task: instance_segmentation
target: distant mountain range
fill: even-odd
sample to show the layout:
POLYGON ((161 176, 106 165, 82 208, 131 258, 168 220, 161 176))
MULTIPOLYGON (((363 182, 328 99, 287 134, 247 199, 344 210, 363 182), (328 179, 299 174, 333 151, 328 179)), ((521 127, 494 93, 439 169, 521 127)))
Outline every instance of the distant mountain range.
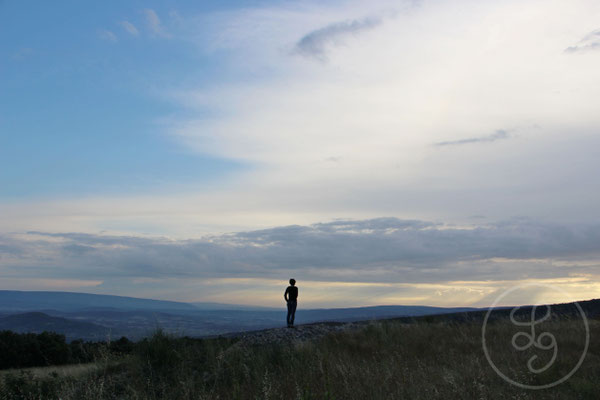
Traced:
POLYGON ((281 310, 282 308, 247 305, 230 304, 209 302, 192 302, 191 304, 197 308, 203 310, 247 310, 266 311, 271 310, 269 311, 281 310))
MULTIPOLYGON (((114 339, 123 336, 136 339, 146 336, 158 327, 178 335, 204 336, 275 327, 285 325, 285 309, 213 303, 188 303, 116 296, 65 292, 17 291, 0 290, 0 331, 5 329, 21 332, 40 332, 47 330, 65 334, 69 340, 80 338, 87 340, 104 340, 109 337, 114 339)), ((297 324, 324 321, 352 321, 463 312, 477 310, 473 308, 447 308, 420 306, 375 306, 368 307, 329 309, 298 309, 296 317, 297 324)))
POLYGON ((198 308, 193 305, 188 303, 169 301, 136 298, 130 297, 106 295, 65 292, 35 291, 18 291, 0 290, 0 311, 28 311, 44 309, 51 309, 63 311, 79 310, 89 308, 119 309, 136 310, 186 310, 190 311, 198 308))

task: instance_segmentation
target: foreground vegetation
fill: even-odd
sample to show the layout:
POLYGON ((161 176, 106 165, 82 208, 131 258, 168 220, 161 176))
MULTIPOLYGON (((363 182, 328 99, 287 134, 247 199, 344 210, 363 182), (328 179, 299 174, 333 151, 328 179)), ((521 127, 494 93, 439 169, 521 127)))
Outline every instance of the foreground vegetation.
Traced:
POLYGON ((87 342, 78 340, 67 343, 64 335, 51 332, 35 333, 17 333, 10 331, 0 331, 0 370, 13 368, 42 367, 51 365, 55 366, 59 365, 89 363, 103 357, 105 352, 116 355, 128 354, 133 351, 134 344, 125 337, 121 337, 119 340, 107 342, 87 342))
MULTIPOLYGON (((408 323, 397 321, 374 322, 356 331, 334 333, 316 340, 292 344, 273 344, 247 345, 235 339, 202 339, 174 338, 159 331, 147 340, 137 343, 128 357, 106 352, 96 360, 97 369, 69 376, 34 377, 31 371, 7 373, 3 375, 0 391, 0 399, 279 399, 508 399, 596 399, 600 389, 600 346, 593 340, 600 332, 600 322, 590 320, 591 340, 588 354, 580 369, 563 384, 546 390, 525 390, 506 383, 490 367, 482 351, 480 323, 437 321, 408 323)), ((554 368, 548 369, 544 378, 558 378, 568 371, 581 352, 576 343, 569 344, 560 351, 567 351, 554 368)), ((565 332, 560 340, 578 334, 570 321, 553 322, 555 330, 565 332)), ((508 351, 500 357, 514 360, 514 355, 508 351)))

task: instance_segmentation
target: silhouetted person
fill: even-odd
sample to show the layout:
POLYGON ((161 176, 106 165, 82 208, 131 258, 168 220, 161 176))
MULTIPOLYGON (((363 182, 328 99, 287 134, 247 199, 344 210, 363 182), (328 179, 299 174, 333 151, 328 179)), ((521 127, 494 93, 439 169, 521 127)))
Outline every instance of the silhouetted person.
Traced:
POLYGON ((289 280, 290 285, 286 289, 284 296, 285 301, 286 299, 288 312, 287 315, 287 327, 293 327, 294 323, 295 313, 297 306, 298 289, 295 285, 296 281, 293 279, 289 280))

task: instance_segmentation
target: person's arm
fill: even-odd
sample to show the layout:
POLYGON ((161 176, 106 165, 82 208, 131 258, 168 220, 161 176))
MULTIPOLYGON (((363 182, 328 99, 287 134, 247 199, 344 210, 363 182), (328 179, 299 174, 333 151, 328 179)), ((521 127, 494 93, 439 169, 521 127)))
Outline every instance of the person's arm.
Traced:
POLYGON ((288 297, 289 293, 289 288, 290 287, 286 288, 284 295, 284 299, 286 300, 287 303, 289 301, 288 297))

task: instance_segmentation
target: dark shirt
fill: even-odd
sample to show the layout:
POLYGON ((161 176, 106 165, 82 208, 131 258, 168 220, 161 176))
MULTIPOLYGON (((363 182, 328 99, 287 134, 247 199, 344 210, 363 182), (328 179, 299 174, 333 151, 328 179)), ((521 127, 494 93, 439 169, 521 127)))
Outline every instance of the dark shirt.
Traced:
POLYGON ((295 286, 288 286, 285 292, 284 296, 287 295, 288 302, 289 301, 297 301, 298 293, 298 288, 295 286))

